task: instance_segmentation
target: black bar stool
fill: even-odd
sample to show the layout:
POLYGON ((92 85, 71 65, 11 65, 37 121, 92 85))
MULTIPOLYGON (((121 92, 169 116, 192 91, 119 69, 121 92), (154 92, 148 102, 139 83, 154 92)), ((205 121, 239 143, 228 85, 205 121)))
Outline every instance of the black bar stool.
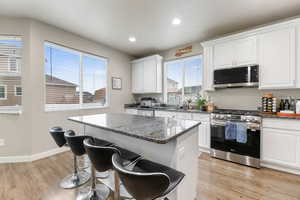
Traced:
MULTIPOLYGON (((68 146, 67 142, 64 136, 65 131, 60 127, 52 127, 49 132, 50 134, 53 138, 56 143, 59 147, 68 146)), ((61 188, 68 189, 75 188, 76 186, 77 185, 73 182, 75 181, 74 177, 74 173, 70 175, 69 175, 62 180, 59 185, 60 185, 61 188)), ((77 166, 76 157, 74 154, 74 171, 77 171, 77 166)))
MULTIPOLYGON (((136 160, 141 156, 139 155, 119 147, 113 144, 109 146, 97 145, 94 141, 93 139, 89 138, 85 140, 84 141, 84 145, 87 153, 90 159, 95 170, 99 172, 103 172, 114 169, 113 168, 112 161, 111 162, 112 156, 113 154, 117 153, 121 155, 123 159, 123 164, 126 165, 136 160)), ((96 179, 94 179, 92 187, 93 192, 89 198, 83 198, 79 200, 86 199, 96 199, 103 200, 108 198, 109 194, 109 189, 105 186, 98 184, 96 186, 95 180, 96 179), (103 189, 106 188, 108 189, 103 189)), ((93 177, 94 177, 94 173, 93 172, 93 177)), ((119 184, 118 182, 115 183, 119 184)), ((120 187, 115 187, 118 188, 120 187)))
POLYGON ((163 165, 144 159, 140 159, 135 165, 132 170, 129 170, 124 167, 122 159, 119 154, 114 154, 112 160, 113 165, 126 189, 135 199, 140 200, 152 200, 162 198, 164 197, 176 188, 177 185, 181 182, 185 175, 178 171, 163 165))
POLYGON ((83 146, 83 140, 87 137, 85 136, 76 136, 75 132, 71 130, 67 130, 64 134, 64 136, 73 154, 74 158, 74 172, 63 180, 62 184, 62 188, 75 188, 80 186, 88 182, 90 178, 90 173, 87 172, 83 170, 81 171, 78 170, 77 156, 81 156, 85 154, 85 150, 83 146))

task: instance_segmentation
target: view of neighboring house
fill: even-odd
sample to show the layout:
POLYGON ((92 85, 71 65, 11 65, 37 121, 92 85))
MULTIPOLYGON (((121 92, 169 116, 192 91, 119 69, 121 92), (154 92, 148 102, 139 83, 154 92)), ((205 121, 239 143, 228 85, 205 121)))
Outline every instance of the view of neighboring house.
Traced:
POLYGON ((0 106, 14 106, 21 105, 22 88, 21 87, 21 73, 20 75, 21 67, 21 47, 0 43, 0 106))
MULTIPOLYGON (((180 104, 180 103, 182 100, 182 88, 179 88, 179 83, 176 81, 169 78, 167 80, 168 103, 171 104, 180 104)), ((200 85, 196 85, 198 86, 185 86, 184 89, 185 99, 191 98, 189 99, 191 99, 198 95, 200 93, 202 86, 200 85)))
MULTIPOLYGON (((80 96, 78 90, 77 91, 78 85, 58 78, 53 76, 47 75, 46 76, 46 104, 78 104, 80 100, 80 96)), ((83 103, 100 103, 104 104, 106 99, 106 88, 102 88, 95 91, 95 94, 85 91, 83 91, 83 103)))

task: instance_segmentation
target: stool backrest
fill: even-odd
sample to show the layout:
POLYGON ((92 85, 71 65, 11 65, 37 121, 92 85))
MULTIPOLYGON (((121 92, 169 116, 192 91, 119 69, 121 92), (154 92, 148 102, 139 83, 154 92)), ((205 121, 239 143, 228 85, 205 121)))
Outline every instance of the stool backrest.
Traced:
POLYGON ((113 168, 111 158, 112 160, 112 155, 116 153, 120 153, 115 147, 107 146, 100 146, 95 143, 92 138, 87 138, 89 139, 84 140, 84 146, 88 156, 92 163, 95 169, 100 172, 103 172, 113 168))
POLYGON ((57 145, 60 147, 64 146, 66 144, 66 140, 64 136, 64 132, 62 128, 60 127, 54 127, 50 129, 49 132, 52 137, 57 145))
POLYGON ((138 172, 132 171, 127 169, 122 166, 122 160, 121 158, 118 154, 114 154, 112 160, 113 165, 126 189, 133 197, 134 198, 140 200, 153 200, 160 197, 166 191, 170 184, 170 180, 168 176, 166 174, 157 172, 151 173, 138 172))
POLYGON ((87 136, 78 135, 77 136, 73 130, 67 130, 64 135, 67 142, 71 150, 76 156, 80 156, 85 154, 86 153, 83 144, 84 139, 88 138, 87 137, 87 136))

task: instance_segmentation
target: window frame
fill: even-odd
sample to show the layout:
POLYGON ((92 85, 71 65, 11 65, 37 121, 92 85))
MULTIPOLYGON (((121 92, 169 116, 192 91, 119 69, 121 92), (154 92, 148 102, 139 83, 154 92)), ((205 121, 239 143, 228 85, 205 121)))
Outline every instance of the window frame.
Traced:
POLYGON ((0 97, 1 102, 3 100, 7 100, 7 85, 1 84, 0 87, 3 87, 4 89, 4 97, 2 97, 4 98, 0 97))
POLYGON ((21 96, 22 98, 23 94, 22 87, 21 85, 14 85, 14 93, 16 97, 20 97, 21 96), (17 89, 18 87, 21 88, 21 95, 18 95, 17 93, 17 89))
MULTIPOLYGON (((45 61, 44 64, 44 95, 45 99, 44 103, 45 109, 46 112, 57 111, 77 110, 86 109, 108 108, 110 104, 109 93, 110 93, 109 76, 108 71, 109 73, 108 67, 109 69, 109 60, 107 57, 96 55, 95 54, 79 50, 59 44, 53 43, 54 42, 45 41, 43 47, 45 48, 46 45, 51 47, 60 49, 64 51, 70 52, 76 54, 80 56, 79 71, 79 96, 80 96, 78 104, 46 104, 47 93, 46 89, 45 66, 45 61), (84 103, 82 102, 83 100, 82 96, 83 92, 83 80, 84 82, 83 75, 84 70, 83 61, 83 57, 86 56, 104 61, 106 66, 105 72, 106 74, 106 96, 105 94, 106 101, 104 105, 100 103, 84 103)), ((44 62, 46 57, 44 53, 44 62)))
MULTIPOLYGON (((203 71, 203 54, 199 54, 199 55, 190 56, 182 58, 175 59, 167 61, 164 62, 163 73, 163 84, 164 82, 163 91, 163 102, 167 104, 168 104, 168 95, 167 88, 168 90, 167 77, 167 65, 170 64, 182 62, 187 62, 185 61, 197 58, 201 58, 202 60, 202 73, 203 71)), ((181 98, 183 101, 185 97, 184 93, 185 81, 186 67, 185 64, 182 70, 182 82, 183 86, 182 87, 181 98)), ((201 86, 203 86, 204 80, 203 82, 204 74, 203 72, 202 74, 202 79, 201 86)))

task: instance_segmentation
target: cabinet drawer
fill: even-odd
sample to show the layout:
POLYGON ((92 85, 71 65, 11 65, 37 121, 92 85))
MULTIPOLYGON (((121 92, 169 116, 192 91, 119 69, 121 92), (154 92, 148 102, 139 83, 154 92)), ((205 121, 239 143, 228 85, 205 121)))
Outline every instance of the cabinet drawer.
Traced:
POLYGON ((176 114, 176 118, 179 119, 191 120, 192 118, 192 114, 190 113, 177 112, 176 114))
POLYGON ((200 114, 196 113, 198 114, 193 113, 192 115, 192 119, 197 121, 206 122, 210 122, 210 115, 208 114, 200 114))
POLYGON ((278 129, 289 130, 299 131, 299 136, 300 134, 300 120, 284 119, 263 119, 263 127, 266 128, 278 129))

